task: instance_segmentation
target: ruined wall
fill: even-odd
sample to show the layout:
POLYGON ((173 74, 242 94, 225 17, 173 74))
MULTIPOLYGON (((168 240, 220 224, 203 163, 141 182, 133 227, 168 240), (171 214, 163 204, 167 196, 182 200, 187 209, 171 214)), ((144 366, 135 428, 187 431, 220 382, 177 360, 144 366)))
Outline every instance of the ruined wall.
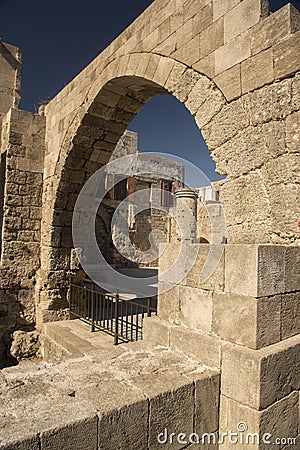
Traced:
POLYGON ((17 108, 19 103, 21 91, 21 79, 20 75, 21 61, 21 54, 19 49, 11 44, 5 43, 0 39, 0 142, 1 140, 1 124, 4 117, 10 108, 17 108))
POLYGON ((5 340, 10 329, 33 329, 35 325, 35 293, 34 295, 36 273, 40 266, 40 234, 42 210, 43 157, 44 153, 45 123, 44 117, 20 110, 11 109, 3 119, 1 152, 3 165, 2 169, 5 182, 3 194, 3 218, 1 232, 0 284, 1 330, 4 334, 5 340))

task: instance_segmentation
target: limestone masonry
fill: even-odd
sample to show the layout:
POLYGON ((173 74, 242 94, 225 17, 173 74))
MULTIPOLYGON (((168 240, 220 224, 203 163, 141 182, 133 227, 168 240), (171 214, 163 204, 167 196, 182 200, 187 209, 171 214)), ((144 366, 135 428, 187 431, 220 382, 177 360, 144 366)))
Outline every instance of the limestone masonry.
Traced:
MULTIPOLYGON (((1 125, 0 218, 0 347, 3 368, 8 349, 32 356, 38 349, 46 359, 38 363, 27 362, 0 371, 0 450, 90 449, 121 450, 202 448, 207 449, 268 449, 270 445, 262 440, 248 444, 231 442, 227 436, 224 444, 199 444, 176 439, 160 445, 156 436, 167 428, 169 433, 214 433, 221 436, 228 431, 271 436, 271 448, 290 450, 299 448, 300 323, 299 314, 300 280, 300 221, 300 13, 290 3, 271 15, 267 0, 155 0, 140 16, 55 97, 36 114, 19 109, 21 56, 19 49, 0 40, 0 117, 1 125), (75 260, 72 237, 72 215, 78 194, 91 175, 106 163, 132 119, 153 96, 172 94, 189 109, 205 139, 218 172, 227 176, 215 185, 220 200, 210 205, 205 200, 197 205, 193 193, 178 192, 198 222, 198 226, 184 229, 187 245, 197 257, 192 269, 176 284, 162 278, 159 283, 165 288, 158 298, 158 316, 145 318, 143 326, 143 341, 114 347, 97 333, 87 332, 84 324, 69 320, 69 295, 70 277, 76 278, 81 271, 75 260), (200 274, 209 256, 221 249, 225 248, 212 275, 201 282, 200 274), (226 232, 207 226, 209 214, 214 225, 221 221, 221 204, 226 218, 226 232)), ((174 264, 181 242, 175 230, 157 264, 159 275, 174 264)), ((145 240, 136 233, 137 245, 145 240)), ((104 236, 99 227, 99 243, 104 236)))

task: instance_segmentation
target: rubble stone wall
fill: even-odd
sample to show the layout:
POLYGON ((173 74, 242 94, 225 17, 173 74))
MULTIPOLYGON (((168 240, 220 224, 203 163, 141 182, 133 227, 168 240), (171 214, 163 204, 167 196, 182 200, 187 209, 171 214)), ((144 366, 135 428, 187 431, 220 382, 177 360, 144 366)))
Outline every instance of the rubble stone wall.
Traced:
POLYGON ((3 213, 1 235, 0 295, 1 315, 1 329, 4 334, 4 338, 8 339, 7 333, 12 329, 33 329, 36 321, 35 312, 35 287, 36 273, 40 266, 40 251, 42 207, 43 165, 45 130, 45 121, 44 117, 16 109, 11 109, 3 119, 1 153, 3 162, 2 171, 4 179, 3 202, 3 213))

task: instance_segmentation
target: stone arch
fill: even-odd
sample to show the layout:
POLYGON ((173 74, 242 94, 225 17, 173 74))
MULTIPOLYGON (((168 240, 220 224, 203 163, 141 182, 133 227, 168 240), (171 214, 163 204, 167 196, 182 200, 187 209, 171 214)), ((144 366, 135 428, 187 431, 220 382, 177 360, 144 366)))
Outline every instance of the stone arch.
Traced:
POLYGON ((218 190, 225 209, 228 243, 294 243, 298 236, 296 214, 290 207, 291 215, 279 213, 277 206, 279 197, 281 206, 285 203, 292 204, 298 195, 292 180, 281 186, 285 174, 290 174, 297 158, 285 137, 286 129, 292 130, 298 103, 296 91, 298 82, 296 49, 298 40, 299 14, 288 6, 269 18, 266 0, 253 0, 251 15, 246 21, 247 4, 242 3, 231 10, 212 1, 208 6, 188 0, 184 2, 154 2, 142 16, 138 19, 46 106, 44 113, 47 122, 43 204, 41 266, 42 277, 48 277, 47 272, 64 273, 70 266, 70 226, 74 202, 85 179, 98 167, 106 162, 112 149, 131 119, 152 95, 171 93, 188 108, 202 132, 219 172, 227 175, 226 180, 219 183, 218 190), (270 27, 275 27, 283 23, 287 34, 275 36, 273 40, 261 40, 260 35, 268 36, 270 27), (178 8, 183 14, 179 34, 174 30, 173 15, 178 8), (291 42, 291 58, 286 61, 277 58, 291 42), (196 28, 202 24, 198 20, 205 11, 210 16, 206 29, 196 28), (290 101, 276 109, 271 105, 279 103, 282 93, 290 101), (258 67, 264 57, 268 73, 259 73, 258 67), (194 23, 197 31, 192 39, 187 31, 194 23), (233 30, 227 25, 233 18, 238 25, 233 30), (249 75, 251 71, 258 72, 255 79, 249 75), (234 42, 244 44, 238 49, 234 42), (89 128, 93 131, 87 136, 85 132, 89 128))
MULTIPOLYGON (((223 107, 226 101, 222 93, 208 77, 171 58, 150 54, 142 53, 117 58, 108 65, 90 88, 85 98, 65 133, 59 148, 52 175, 46 178, 44 185, 44 203, 48 213, 43 221, 41 261, 43 276, 48 277, 47 272, 55 271, 58 277, 65 277, 64 271, 70 269, 71 253, 71 224, 73 208, 78 194, 88 177, 108 161, 117 142, 131 121, 149 99, 156 95, 172 94, 187 107, 198 123, 205 124, 209 118, 223 107), (137 69, 132 62, 137 60, 140 62, 137 69)), ((47 280, 44 279, 42 285, 48 290, 47 280)))

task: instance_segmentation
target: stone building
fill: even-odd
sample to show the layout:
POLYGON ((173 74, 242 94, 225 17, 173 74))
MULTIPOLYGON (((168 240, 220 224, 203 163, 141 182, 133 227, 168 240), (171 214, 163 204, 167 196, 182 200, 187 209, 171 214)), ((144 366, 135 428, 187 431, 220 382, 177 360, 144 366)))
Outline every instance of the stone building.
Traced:
MULTIPOLYGON (((210 432, 222 437, 230 431, 278 439, 278 449, 285 450, 299 446, 299 291, 299 218, 300 18, 299 11, 289 4, 270 15, 267 0, 156 0, 141 15, 54 98, 36 114, 18 109, 20 52, 15 47, 1 43, 0 97, 2 120, 1 149, 1 207, 0 328, 3 339, 8 341, 11 330, 38 330, 51 348, 73 357, 57 366, 45 365, 40 369, 5 369, 1 382, 1 448, 5 449, 104 448, 153 449, 162 448, 156 437, 166 429, 174 435, 210 432), (111 350, 85 343, 82 329, 77 337, 70 329, 68 305, 69 279, 77 270, 73 265, 72 216, 79 193, 93 174, 108 162, 117 143, 130 122, 151 97, 172 94, 189 109, 204 137, 219 172, 227 177, 217 186, 226 219, 227 244, 200 244, 195 241, 196 228, 184 230, 186 254, 181 258, 179 241, 169 244, 159 261, 159 274, 169 269, 184 277, 161 279, 157 317, 144 318, 144 348, 131 343, 126 351, 121 345, 111 350), (63 328, 67 334, 64 343, 68 350, 55 341, 63 328), (190 271, 184 271, 192 254, 195 259, 190 271)), ((173 447, 167 436, 167 448, 187 448, 190 443, 181 436, 173 447)), ((192 204, 194 195, 185 191, 179 194, 186 204, 192 204)), ((268 443, 256 441, 248 446, 254 450, 268 448, 268 443)), ((226 440, 224 449, 245 448, 244 443, 235 444, 226 440)), ((194 224, 195 210, 193 206, 190 224, 194 224)))
MULTIPOLYGON (((158 262, 155 254, 149 263, 135 262, 130 261, 130 249, 128 249, 128 257, 124 258, 117 250, 118 244, 120 244, 123 238, 117 228, 111 229, 112 218, 121 201, 132 196, 128 206, 128 215, 127 219, 130 241, 135 248, 145 251, 149 249, 149 234, 154 230, 160 230, 169 242, 171 241, 171 219, 174 214, 173 209, 175 205, 174 191, 184 184, 184 169, 183 165, 154 154, 147 157, 153 159, 153 164, 160 164, 164 178, 159 178, 153 174, 138 174, 133 177, 126 177, 117 183, 117 176, 112 173, 107 174, 104 183, 110 182, 113 186, 107 193, 98 210, 96 229, 99 246, 105 257, 114 267, 137 267, 148 266, 157 267, 158 262), (147 193, 144 202, 143 210, 136 214, 134 194, 142 190, 147 193), (156 189, 161 191, 158 208, 154 206, 153 194, 156 189)), ((113 160, 125 156, 138 154, 138 134, 127 130, 117 144, 112 156, 113 160)))

